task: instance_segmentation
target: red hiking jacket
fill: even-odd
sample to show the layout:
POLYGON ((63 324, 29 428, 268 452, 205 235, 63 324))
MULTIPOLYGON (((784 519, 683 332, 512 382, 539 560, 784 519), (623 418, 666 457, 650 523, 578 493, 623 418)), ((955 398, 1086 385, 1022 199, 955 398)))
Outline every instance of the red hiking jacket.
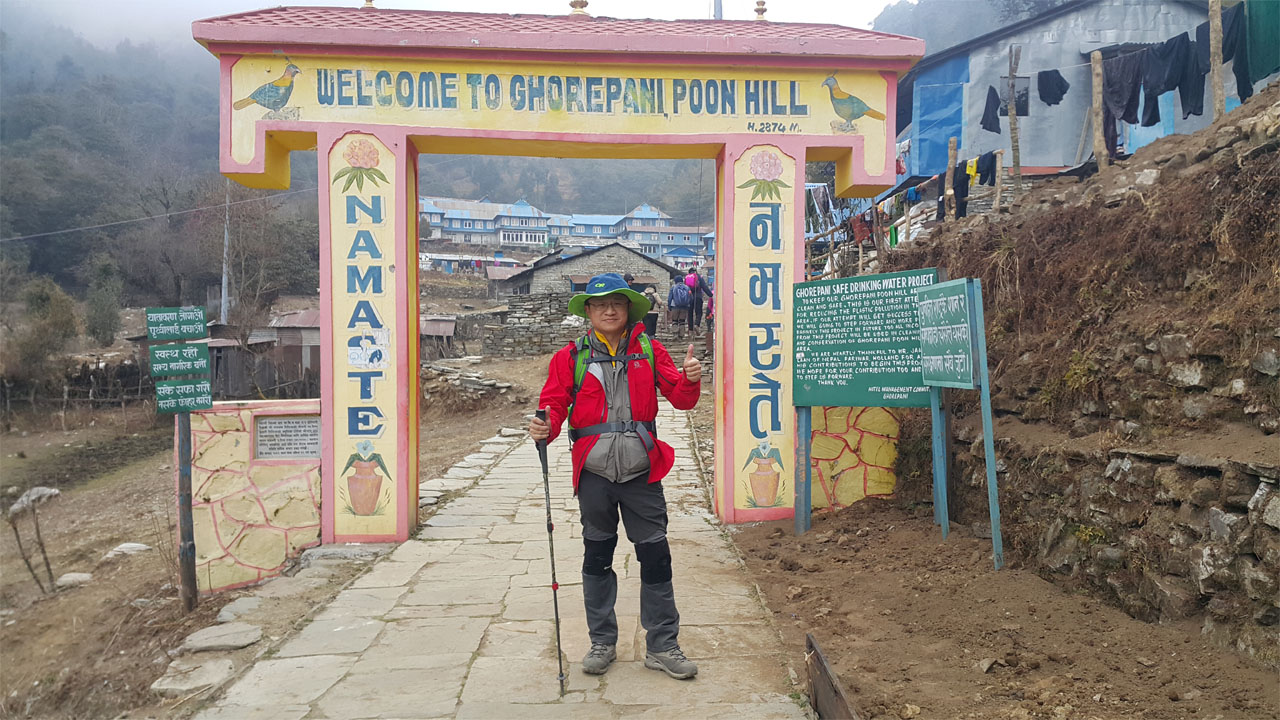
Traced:
MULTIPOLYGON (((576 343, 570 343, 555 354, 550 362, 548 379, 540 395, 538 408, 548 408, 549 444, 558 437, 571 405, 575 400, 572 394, 576 361, 576 343)), ((677 368, 667 350, 655 339, 651 339, 661 392, 675 408, 683 410, 693 409, 700 396, 700 383, 689 382, 677 368)), ((654 373, 645 357, 629 361, 627 372, 633 421, 655 421, 658 409, 657 393, 654 386, 654 373)), ((578 392, 571 426, 582 428, 604 422, 607 409, 603 386, 593 375, 587 373, 578 392)), ((649 453, 650 483, 659 482, 674 465, 674 450, 659 438, 649 453)), ((582 466, 599 436, 581 437, 572 447, 573 485, 576 494, 582 466)), ((643 354, 638 337, 643 327, 639 324, 631 329, 628 349, 618 354, 643 354)))

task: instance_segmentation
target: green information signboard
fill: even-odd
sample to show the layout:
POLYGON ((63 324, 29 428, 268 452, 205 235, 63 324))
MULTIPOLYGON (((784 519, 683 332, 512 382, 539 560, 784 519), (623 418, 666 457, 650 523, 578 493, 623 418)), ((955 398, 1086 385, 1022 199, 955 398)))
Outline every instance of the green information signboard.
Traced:
POLYGON ((202 338, 206 336, 207 330, 204 308, 200 306, 187 306, 183 307, 146 308, 147 335, 149 340, 165 341, 202 338))
POLYGON ((150 373, 152 377, 161 377, 194 374, 208 374, 210 370, 210 358, 208 346, 202 343, 155 345, 150 347, 150 373))
POLYGON ((919 317, 916 308, 916 290, 936 283, 936 268, 794 284, 794 325, 793 404, 797 406, 922 407, 930 406, 929 389, 921 383, 919 317))
POLYGON ((925 385, 965 389, 976 388, 974 373, 975 343, 977 335, 974 324, 971 300, 971 280, 959 279, 930 286, 916 291, 920 327, 922 379, 925 385))
POLYGON ((157 411, 162 413, 185 412, 208 409, 212 407, 211 383, 208 378, 200 379, 156 381, 157 411))

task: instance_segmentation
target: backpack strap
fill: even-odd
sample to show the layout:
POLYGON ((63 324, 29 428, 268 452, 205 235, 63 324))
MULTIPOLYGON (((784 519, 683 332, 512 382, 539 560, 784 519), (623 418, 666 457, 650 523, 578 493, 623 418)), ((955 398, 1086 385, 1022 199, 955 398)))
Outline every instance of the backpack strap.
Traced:
MULTIPOLYGON (((572 417, 577 395, 588 370, 588 364, 596 362, 628 362, 632 360, 647 359, 653 373, 655 393, 659 390, 659 377, 656 367, 656 361, 651 340, 648 335, 642 332, 637 339, 643 352, 616 356, 608 356, 592 357, 588 335, 580 336, 574 343, 575 363, 572 396, 574 400, 570 405, 567 417, 572 417)), ((652 441, 656 434, 656 423, 632 421, 625 427, 612 427, 616 423, 611 423, 591 426, 580 431, 574 430, 570 424, 570 437, 574 442, 580 437, 600 434, 603 432, 636 431, 640 433, 647 449, 652 448, 652 441)))

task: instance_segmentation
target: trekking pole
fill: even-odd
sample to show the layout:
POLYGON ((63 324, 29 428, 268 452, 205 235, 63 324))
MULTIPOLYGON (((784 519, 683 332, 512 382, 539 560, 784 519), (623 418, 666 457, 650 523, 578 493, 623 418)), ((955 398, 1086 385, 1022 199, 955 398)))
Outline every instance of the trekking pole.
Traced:
MULTIPOLYGON (((546 439, 535 442, 543 470, 545 504, 551 574, 551 587, 553 591, 553 602, 557 648, 558 676, 560 695, 564 697, 566 676, 564 671, 561 644, 560 619, 558 608, 558 583, 556 577, 553 535, 553 525, 551 513, 551 500, 549 490, 549 471, 546 439)), ((535 416, 544 423, 547 419, 547 410, 539 408, 535 412, 535 416)))

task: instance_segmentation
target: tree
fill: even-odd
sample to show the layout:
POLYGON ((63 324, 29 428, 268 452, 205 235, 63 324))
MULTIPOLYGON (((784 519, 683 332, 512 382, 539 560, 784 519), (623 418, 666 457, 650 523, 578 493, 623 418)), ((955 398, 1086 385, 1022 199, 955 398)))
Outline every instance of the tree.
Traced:
POLYGON ((86 298, 85 329, 90 338, 103 347, 111 346, 121 325, 120 314, 120 301, 123 288, 123 279, 116 263, 109 255, 101 253, 91 258, 87 271, 89 291, 86 298))
POLYGON ((14 339, 5 346, 7 374, 26 380, 41 380, 49 371, 49 360, 61 351, 78 333, 73 301, 52 279, 42 276, 29 280, 21 295, 25 305, 25 311, 21 325, 14 334, 14 339))

